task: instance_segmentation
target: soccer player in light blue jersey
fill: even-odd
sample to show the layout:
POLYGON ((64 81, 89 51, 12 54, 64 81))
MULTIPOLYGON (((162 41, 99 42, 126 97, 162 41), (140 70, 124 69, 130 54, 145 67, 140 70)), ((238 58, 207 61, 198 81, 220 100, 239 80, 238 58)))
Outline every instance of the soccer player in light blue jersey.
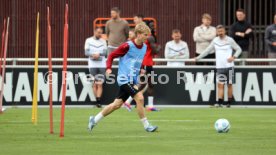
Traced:
POLYGON ((139 118, 140 118, 145 130, 148 132, 153 132, 157 130, 157 126, 154 126, 150 124, 145 115, 144 102, 144 97, 142 92, 138 90, 139 76, 143 59, 146 53, 147 46, 144 42, 146 41, 150 31, 149 27, 146 24, 142 23, 135 26, 135 32, 136 38, 121 45, 118 49, 114 51, 109 55, 106 63, 107 67, 106 74, 108 75, 112 73, 111 67, 112 65, 113 59, 118 57, 120 58, 119 62, 119 66, 117 80, 118 84, 120 88, 117 98, 113 102, 107 106, 100 112, 95 116, 90 116, 89 118, 88 129, 91 131, 99 121, 121 107, 124 102, 131 96, 136 102, 137 106, 137 110, 139 118))

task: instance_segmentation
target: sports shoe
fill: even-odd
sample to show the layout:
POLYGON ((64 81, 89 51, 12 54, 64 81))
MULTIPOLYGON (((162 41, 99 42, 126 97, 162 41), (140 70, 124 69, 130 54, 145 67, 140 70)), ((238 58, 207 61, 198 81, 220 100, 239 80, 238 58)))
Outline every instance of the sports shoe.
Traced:
POLYGON ((89 119, 88 126, 88 130, 91 131, 92 131, 92 130, 96 124, 94 120, 94 116, 90 116, 89 119))
POLYGON ((226 108, 230 108, 232 106, 230 104, 226 104, 226 108))
POLYGON ((148 132, 154 132, 159 128, 156 126, 149 125, 147 128, 144 129, 148 132))
POLYGON ((222 108, 223 107, 222 104, 215 104, 214 107, 218 108, 222 108))
POLYGON ((100 104, 96 104, 97 109, 98 108, 102 108, 102 105, 100 104))
POLYGON ((130 113, 132 110, 131 105, 128 103, 124 102, 123 104, 123 108, 124 106, 130 113))
POLYGON ((146 107, 147 111, 160 111, 160 110, 154 107, 147 107, 147 109, 146 107))

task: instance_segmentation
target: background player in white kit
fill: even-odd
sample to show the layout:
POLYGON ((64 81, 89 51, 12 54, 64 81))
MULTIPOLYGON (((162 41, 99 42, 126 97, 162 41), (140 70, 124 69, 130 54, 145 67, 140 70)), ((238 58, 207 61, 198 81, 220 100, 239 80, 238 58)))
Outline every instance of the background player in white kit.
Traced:
POLYGON ((101 36, 103 32, 102 28, 95 28, 94 31, 94 35, 86 40, 85 43, 85 55, 88 56, 88 65, 90 73, 93 77, 94 81, 93 82, 93 91, 96 97, 97 107, 100 108, 101 106, 100 101, 101 103, 101 98, 103 90, 103 83, 105 79, 106 62, 107 46, 106 42, 105 40, 101 38, 101 36))
POLYGON ((211 43, 199 56, 194 59, 198 60, 208 55, 213 50, 215 50, 216 58, 216 69, 217 73, 216 78, 218 85, 218 106, 222 106, 224 99, 223 101, 224 95, 224 85, 228 83, 228 102, 226 106, 230 107, 232 99, 233 99, 232 91, 233 91, 232 85, 235 81, 234 74, 234 59, 238 57, 241 53, 241 49, 237 43, 230 37, 226 35, 226 31, 224 26, 223 25, 219 25, 216 27, 217 31, 217 37, 213 39, 211 43), (233 51, 234 49, 235 53, 233 55, 233 51))

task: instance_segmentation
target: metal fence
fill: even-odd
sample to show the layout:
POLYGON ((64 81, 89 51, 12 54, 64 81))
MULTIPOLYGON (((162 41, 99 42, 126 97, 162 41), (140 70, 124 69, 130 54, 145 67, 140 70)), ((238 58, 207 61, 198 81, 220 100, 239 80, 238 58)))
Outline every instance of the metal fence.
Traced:
MULTIPOLYGON (((33 68, 35 59, 33 58, 7 58, 7 67, 10 68, 33 68)), ((247 59, 235 59, 235 62, 241 64, 236 66, 251 66, 255 67, 260 66, 264 66, 263 64, 267 64, 270 62, 276 62, 276 59, 271 59, 265 58, 267 59, 259 58, 251 58, 247 59)), ((186 62, 184 63, 189 67, 194 67, 195 63, 194 59, 170 59, 157 58, 153 59, 156 64, 155 67, 169 68, 171 67, 166 66, 166 62, 186 62)), ((75 68, 83 68, 87 67, 87 58, 69 58, 68 61, 68 67, 75 68)), ((56 64, 52 67, 61 68, 62 66, 63 58, 53 58, 52 60, 53 64, 56 64)), ((48 58, 39 58, 39 67, 42 68, 48 68, 48 58)), ((215 59, 200 59, 202 60, 197 60, 200 62, 215 62, 215 59)), ((198 67, 202 67, 202 68, 206 67, 210 67, 211 66, 201 65, 197 65, 198 67)), ((118 59, 113 60, 118 62, 118 59)), ((113 66, 117 67, 117 64, 113 66)), ((270 66, 265 66, 267 67, 269 67, 270 66)))

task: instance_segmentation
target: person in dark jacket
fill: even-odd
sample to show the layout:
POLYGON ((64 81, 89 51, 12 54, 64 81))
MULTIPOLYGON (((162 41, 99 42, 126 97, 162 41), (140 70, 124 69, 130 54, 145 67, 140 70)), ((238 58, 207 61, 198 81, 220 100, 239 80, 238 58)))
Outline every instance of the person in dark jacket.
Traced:
MULTIPOLYGON (((268 58, 276 58, 276 13, 274 16, 274 23, 268 26, 265 31, 265 42, 267 46, 268 50, 268 58)), ((276 65, 276 62, 270 62, 270 65, 276 65)))
POLYGON ((231 25, 229 34, 237 43, 241 48, 242 49, 242 53, 239 58, 248 58, 249 56, 249 42, 251 37, 253 37, 253 29, 251 24, 247 21, 246 20, 246 15, 244 10, 243 9, 239 9, 236 11, 236 15, 237 21, 231 25))

